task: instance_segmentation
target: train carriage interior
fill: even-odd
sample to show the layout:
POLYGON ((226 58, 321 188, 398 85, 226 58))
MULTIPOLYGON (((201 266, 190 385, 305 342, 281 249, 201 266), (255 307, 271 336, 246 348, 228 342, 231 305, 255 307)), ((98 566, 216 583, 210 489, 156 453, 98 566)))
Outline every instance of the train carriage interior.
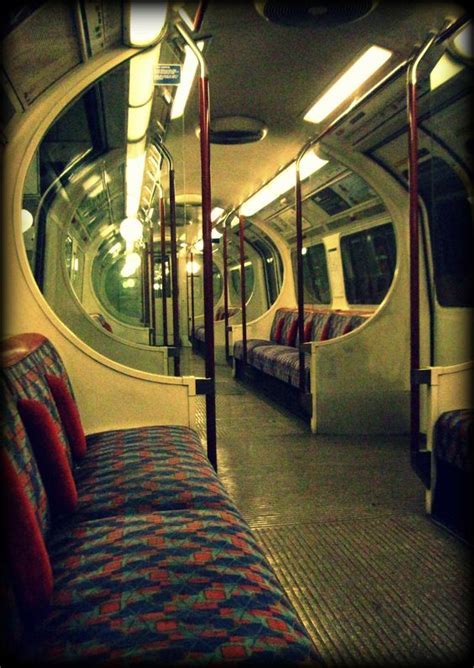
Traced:
POLYGON ((32 0, 3 8, 0 147, 2 163, 2 447, 0 451, 3 528, 1 630, 1 665, 196 665, 433 666, 472 665, 472 339, 473 273, 472 164, 472 13, 463 4, 282 0, 174 2, 32 0))

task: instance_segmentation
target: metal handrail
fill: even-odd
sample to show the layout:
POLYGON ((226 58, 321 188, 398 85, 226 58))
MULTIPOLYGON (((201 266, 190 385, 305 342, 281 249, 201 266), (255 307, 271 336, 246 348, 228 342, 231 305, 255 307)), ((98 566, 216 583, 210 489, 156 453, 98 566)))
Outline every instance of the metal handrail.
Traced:
POLYGON ((181 22, 177 22, 176 29, 197 58, 200 70, 199 89, 200 144, 201 164, 202 218, 203 258, 204 314, 205 338, 205 373, 207 378, 211 380, 212 390, 206 394, 206 417, 207 449, 208 457, 213 466, 217 470, 216 410, 215 401, 215 356, 212 257, 211 189, 210 152, 210 125, 208 68, 201 52, 197 47, 188 31, 181 22))

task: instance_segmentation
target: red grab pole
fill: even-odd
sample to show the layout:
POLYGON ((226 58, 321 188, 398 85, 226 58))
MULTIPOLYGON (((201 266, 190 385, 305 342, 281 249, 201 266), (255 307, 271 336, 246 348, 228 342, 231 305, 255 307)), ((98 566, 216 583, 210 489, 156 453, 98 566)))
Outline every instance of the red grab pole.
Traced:
POLYGON ((215 366, 214 333, 214 319, 212 259, 211 186, 210 157, 210 138, 209 83, 206 64, 200 51, 182 24, 176 23, 176 29, 191 49, 198 60, 200 67, 199 92, 200 142, 201 168, 202 218, 203 257, 204 316, 205 336, 205 368, 206 378, 210 380, 210 386, 206 394, 206 417, 207 449, 208 457, 215 470, 217 470, 216 410, 215 393, 215 366))

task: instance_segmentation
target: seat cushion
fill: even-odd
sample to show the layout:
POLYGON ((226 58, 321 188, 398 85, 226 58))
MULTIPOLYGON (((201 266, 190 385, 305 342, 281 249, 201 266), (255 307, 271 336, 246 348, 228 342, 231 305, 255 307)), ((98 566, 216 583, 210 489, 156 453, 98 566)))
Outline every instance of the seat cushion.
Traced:
POLYGON ((435 428, 435 454, 437 458, 449 464, 462 471, 471 473, 473 468, 472 461, 473 413, 472 409, 461 409, 443 413, 438 419, 435 428))
POLYGON ((40 474, 46 490, 51 511, 54 516, 59 516, 72 513, 75 509, 77 504, 77 490, 66 451, 60 439, 57 425, 52 418, 46 406, 36 400, 28 399, 20 399, 18 403, 18 409, 31 443, 40 474))
POLYGON ((202 663, 247 660, 250 665, 276 662, 278 666, 317 661, 312 645, 248 528, 237 515, 228 512, 193 510, 167 512, 92 521, 58 533, 49 544, 55 579, 55 590, 50 613, 32 633, 25 648, 25 656, 31 661, 55 660, 60 663, 77 662, 122 665, 131 660, 141 665, 148 660, 153 665, 194 665, 202 663))
POLYGON ((88 436, 87 441, 87 454, 74 471, 79 498, 75 521, 121 514, 199 507, 204 508, 225 508, 236 510, 234 505, 225 489, 211 467, 196 432, 186 427, 176 426, 155 426, 110 431, 88 436))
POLYGON ((205 340, 205 327, 204 325, 200 325, 196 327, 195 326, 194 335, 196 339, 204 342, 205 340))
MULTIPOLYGON (((259 370, 286 383, 289 383, 295 387, 299 387, 299 350, 291 346, 273 345, 259 348, 255 350, 253 364, 259 370)), ((310 356, 305 354, 304 358, 305 366, 305 388, 308 392, 309 390, 310 356)))
MULTIPOLYGON (((247 339, 247 362, 252 363, 254 349, 260 346, 274 345, 274 342, 264 339, 247 339)), ((233 357, 242 361, 243 357, 243 342, 244 341, 240 340, 235 342, 233 349, 233 357)))
POLYGON ((70 391, 66 382, 63 377, 46 374, 46 379, 51 391, 70 445, 72 455, 74 459, 80 459, 85 455, 86 449, 86 439, 78 408, 74 398, 70 391))

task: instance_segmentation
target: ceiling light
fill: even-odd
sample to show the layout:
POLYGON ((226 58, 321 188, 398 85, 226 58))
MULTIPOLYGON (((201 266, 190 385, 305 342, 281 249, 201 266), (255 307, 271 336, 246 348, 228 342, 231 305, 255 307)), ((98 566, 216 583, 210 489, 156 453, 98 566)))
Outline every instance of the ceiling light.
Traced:
POLYGON ((120 233, 123 238, 128 242, 136 242, 142 238, 143 230, 143 225, 138 219, 134 218, 125 218, 120 225, 120 233))
MULTIPOLYGON (((173 120, 182 116, 184 112, 186 105, 193 83, 198 64, 198 60, 190 47, 186 44, 185 49, 185 59, 182 67, 180 84, 178 86, 174 98, 170 114, 170 119, 173 120)), ((197 46, 201 52, 204 46, 204 41, 197 42, 197 46)))
POLYGON ((129 46, 136 47, 145 47, 157 42, 166 24, 167 2, 155 2, 153 3, 144 1, 140 2, 130 0, 125 3, 125 9, 126 41, 129 46))
POLYGON ((210 216, 211 222, 215 222, 221 217, 225 210, 221 207, 216 207, 211 210, 211 212, 210 216))
POLYGON ((199 273, 200 267, 199 263, 193 260, 186 263, 186 273, 189 275, 195 275, 199 273))
POLYGON ((441 57, 436 64, 430 74, 430 90, 432 91, 437 88, 463 70, 464 66, 458 62, 457 62, 446 52, 441 57))
POLYGON ((21 229, 22 233, 24 233, 30 229, 32 227, 33 223, 33 216, 30 211, 26 209, 22 209, 21 214, 21 229))
MULTIPOLYGON (((284 193, 296 185, 296 162, 293 162, 241 205, 240 210, 241 215, 248 217, 253 215, 272 202, 277 199, 284 193)), ((304 180, 312 174, 323 167, 328 161, 320 158, 312 151, 308 151, 301 160, 300 165, 300 179, 304 180)))
POLYGON ((472 24, 470 21, 465 28, 454 37, 453 41, 453 45, 454 49, 459 56, 464 59, 472 61, 473 57, 472 30, 472 24))
POLYGON ((314 123, 319 123, 328 116, 343 102, 349 97, 387 61, 392 56, 392 52, 377 46, 372 46, 347 70, 336 81, 317 101, 305 115, 304 120, 314 123))
POLYGON ((131 59, 129 65, 129 92, 128 103, 130 106, 137 107, 144 105, 152 98, 154 90, 154 68, 155 64, 158 60, 159 48, 155 48, 142 52, 131 59))
POLYGON ((124 265, 120 273, 122 277, 127 278, 133 275, 137 271, 141 264, 141 258, 139 254, 135 252, 126 255, 124 265))
POLYGON ((134 143, 128 143, 127 148, 126 177, 126 195, 127 199, 126 206, 126 213, 127 217, 135 217, 139 208, 145 161, 145 140, 134 143))

